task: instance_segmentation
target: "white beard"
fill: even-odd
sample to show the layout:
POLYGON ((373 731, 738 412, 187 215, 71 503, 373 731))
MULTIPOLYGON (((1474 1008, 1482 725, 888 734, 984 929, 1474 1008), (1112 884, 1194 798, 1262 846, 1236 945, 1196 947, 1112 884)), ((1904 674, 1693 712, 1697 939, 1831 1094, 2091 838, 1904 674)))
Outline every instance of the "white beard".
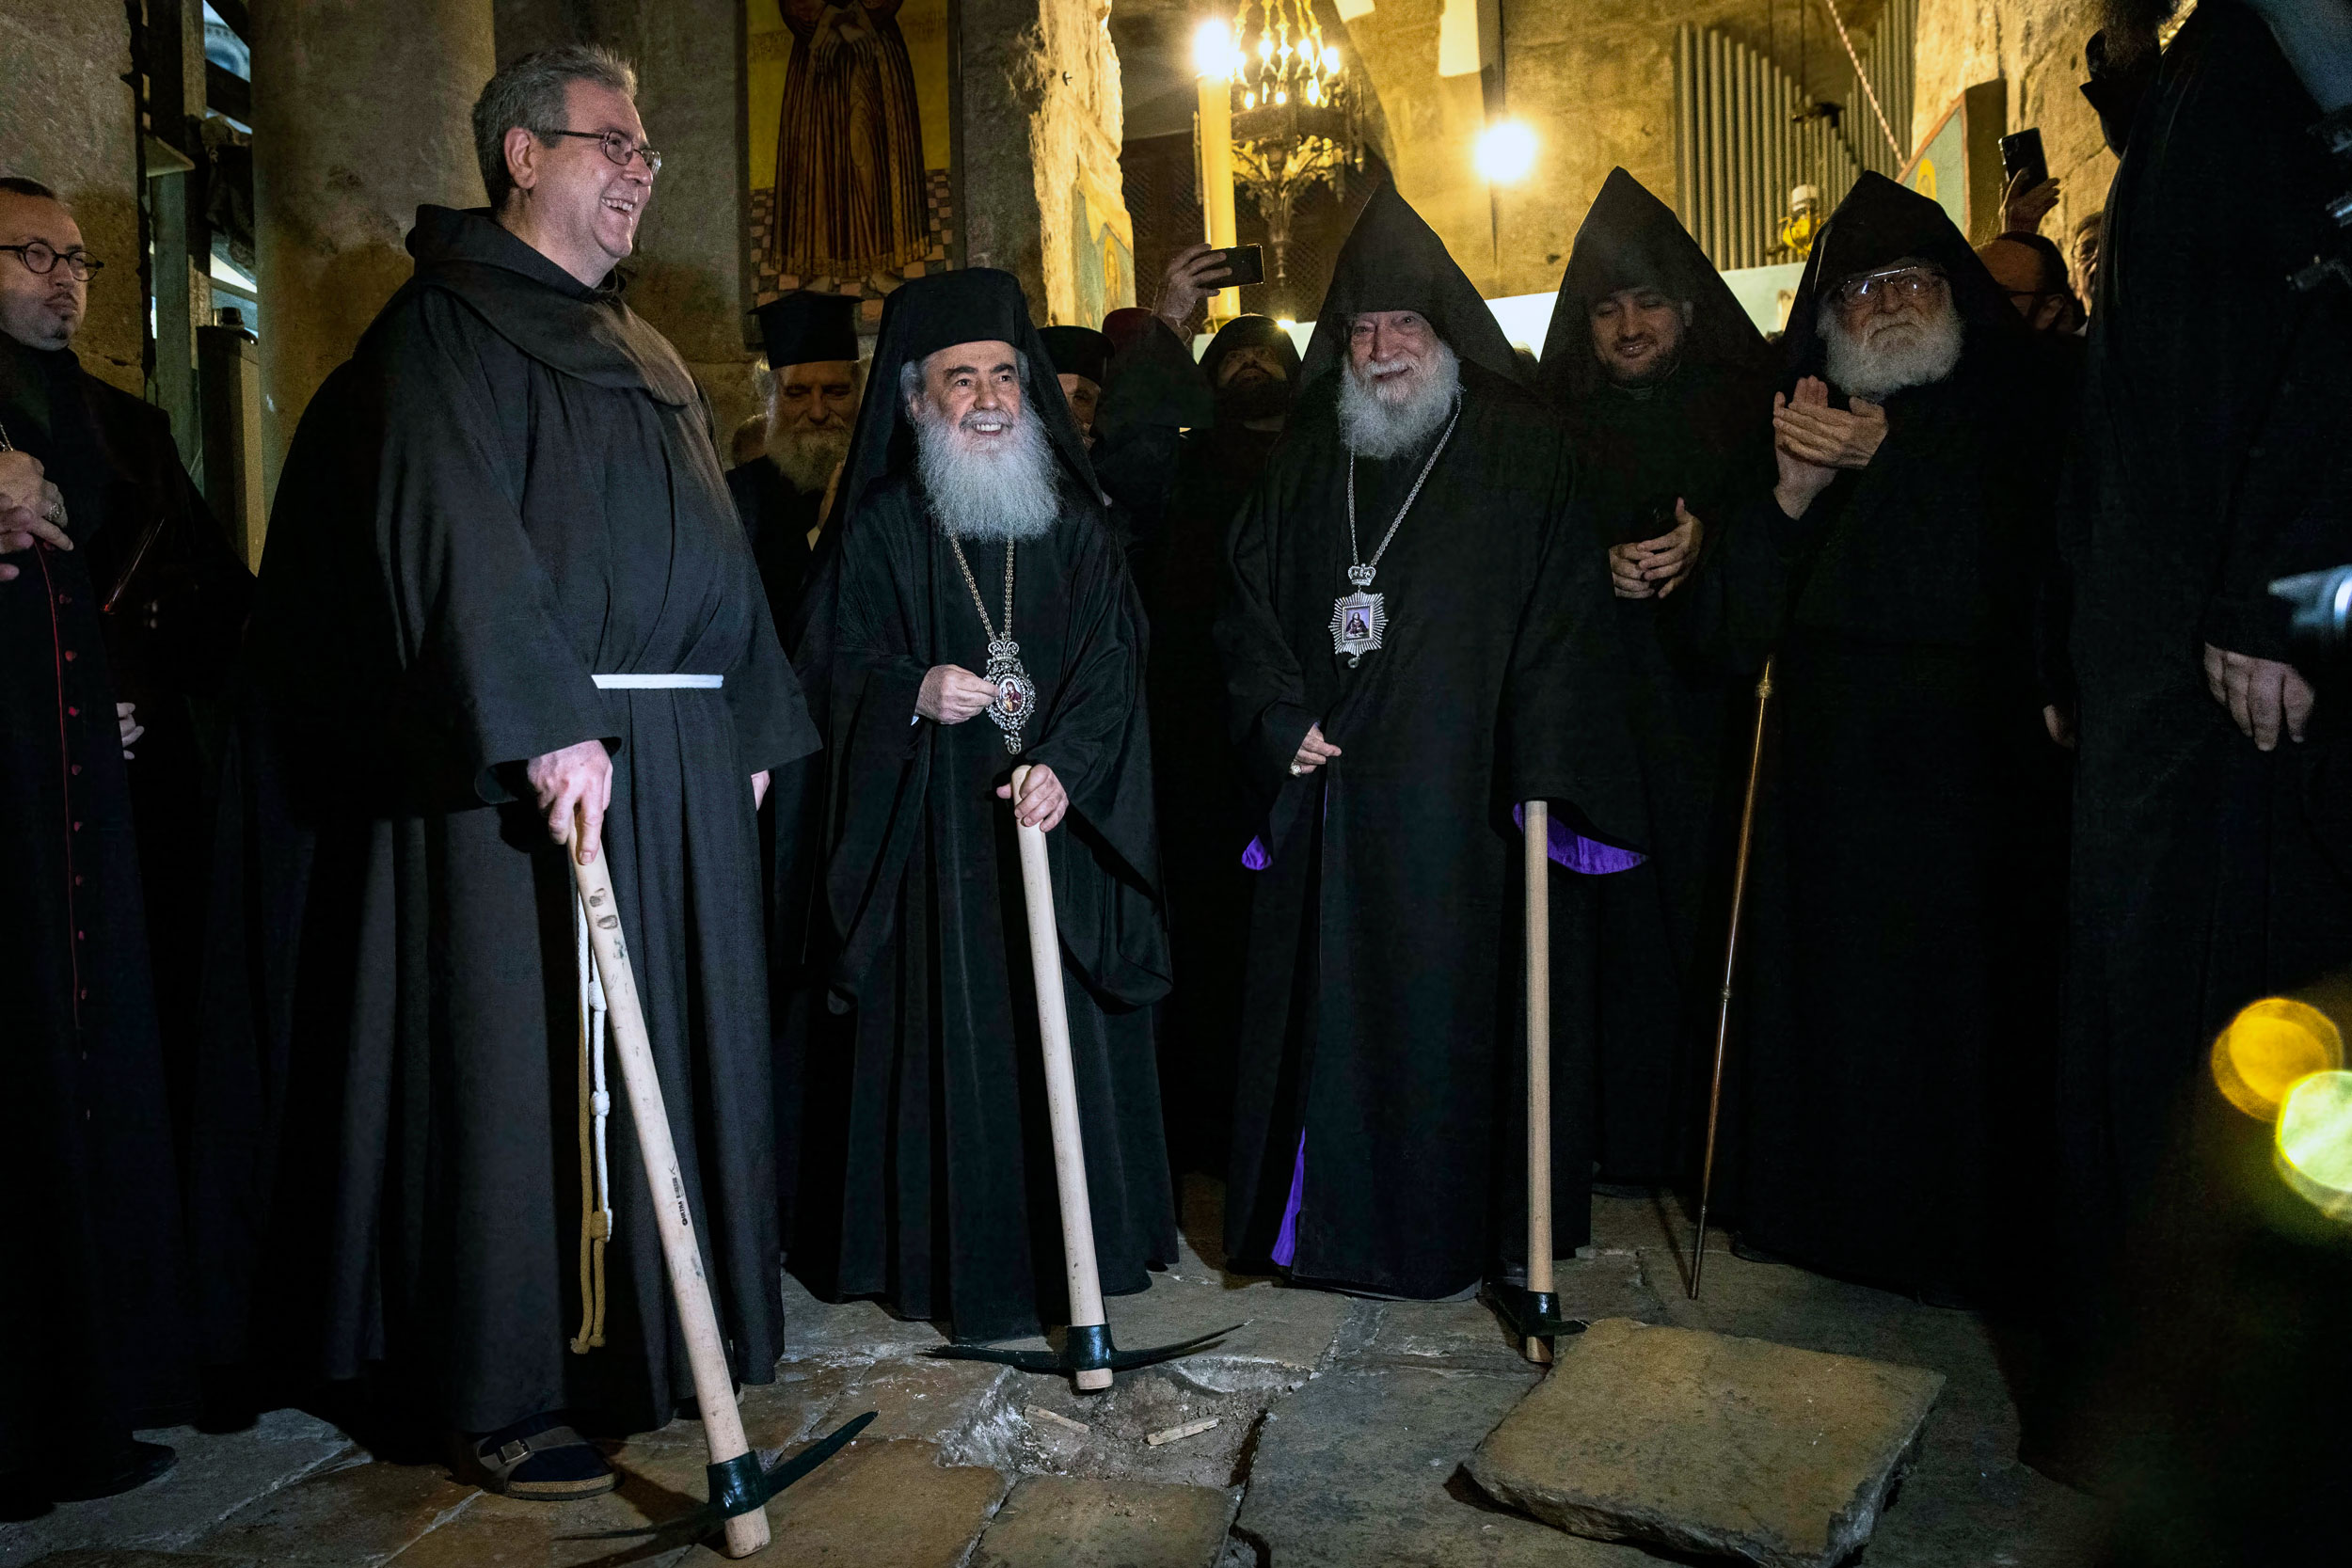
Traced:
MULTIPOLYGON (((1060 512, 1052 451, 1041 421, 1025 409, 1007 425, 1003 435, 977 446, 924 404, 915 416, 918 479, 945 531, 968 539, 1019 541, 1038 538, 1052 531, 1060 512)), ((978 416, 966 415, 967 424, 978 416)))
POLYGON ((1824 301, 1819 322, 1827 350, 1826 378, 1849 396, 1878 401, 1898 390, 1943 381, 1955 370, 1964 342, 1964 323, 1957 310, 1947 300, 1935 316, 1916 327, 1886 329, 1875 342, 1861 341, 1850 335, 1834 303, 1824 301))
POLYGON ((795 490, 804 493, 821 493, 848 453, 851 435, 846 426, 818 430, 803 430, 779 434, 779 441, 771 444, 767 455, 776 468, 795 490))
MULTIPOLYGON (((1339 390, 1338 412, 1342 436, 1352 452, 1381 461, 1415 448, 1443 424, 1460 389, 1459 358, 1442 341, 1435 341, 1430 357, 1416 372, 1381 385, 1373 382, 1368 370, 1360 372, 1351 356, 1343 365, 1339 390)), ((1396 361, 1384 361, 1372 368, 1390 369, 1396 361)))

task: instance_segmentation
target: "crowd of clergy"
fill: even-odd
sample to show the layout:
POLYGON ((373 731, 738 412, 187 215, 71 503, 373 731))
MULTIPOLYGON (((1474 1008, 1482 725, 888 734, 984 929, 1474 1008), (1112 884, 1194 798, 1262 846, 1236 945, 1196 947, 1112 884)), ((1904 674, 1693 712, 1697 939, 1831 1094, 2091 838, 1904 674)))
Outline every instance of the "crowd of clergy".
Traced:
POLYGON ((1363 205, 1305 347, 1260 315, 1190 336, 1225 261, 1197 245, 1170 263, 1153 308, 1043 331, 1014 277, 979 267, 904 282, 863 338, 853 299, 793 293, 762 309, 769 391, 758 454, 728 469, 688 367, 628 303, 624 263, 657 181, 625 63, 570 45, 505 67, 474 110, 487 210, 419 209, 412 275, 309 405, 282 469, 258 582, 229 557, 153 412, 81 372, 70 346, 94 271, 68 209, 30 181, 0 182, 0 964, 7 1011, 0 1177, 14 1200, 0 1288, 0 1478, 50 1501, 125 1490, 171 1461, 132 1431, 322 1396, 447 1440, 467 1477, 516 1497, 572 1497, 613 1484, 593 1437, 662 1426, 691 1395, 645 1183, 624 1158, 584 1217, 583 967, 566 855, 609 863, 734 1375, 765 1383, 787 1346, 777 1274, 986 1342, 1069 1321, 1015 827, 1046 832, 1099 1273, 1114 1296, 1178 1261, 1178 1180, 1219 1180, 1231 1267, 1380 1298, 1456 1299, 1525 1275, 1524 823, 1540 801, 1549 840, 1555 1251, 1587 1243, 1592 1193, 1693 1196, 1705 1148, 1736 861, 1746 864, 1711 1204, 1741 1255, 2032 1323, 2053 1410, 2136 1338, 2128 1253, 2153 1225, 2212 1037, 2246 1003, 2352 962, 2352 738, 2291 648, 2272 579, 2352 560, 2352 290, 2287 286, 2327 237, 2316 95, 2254 9, 2206 0, 2165 51, 2111 32, 2101 105, 2121 159, 2086 296, 1973 248, 1935 199, 1865 173, 1817 238, 1781 333, 1763 333, 1668 207, 1618 169, 1578 231, 1539 360, 1515 348, 1437 235, 1391 187, 1363 205))

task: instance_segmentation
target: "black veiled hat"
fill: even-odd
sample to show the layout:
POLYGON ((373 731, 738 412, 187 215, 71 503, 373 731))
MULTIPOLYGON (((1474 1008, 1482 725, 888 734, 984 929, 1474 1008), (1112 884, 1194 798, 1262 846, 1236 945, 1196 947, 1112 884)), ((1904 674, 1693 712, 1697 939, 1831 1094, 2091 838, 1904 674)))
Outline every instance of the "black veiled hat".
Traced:
POLYGON ((1537 385, 1549 397, 1573 404, 1590 393, 1606 374, 1590 347, 1589 318, 1593 302, 1623 290, 1651 288, 1693 307, 1680 353, 1683 360, 1767 373, 1775 362, 1774 353, 1715 268, 1672 211, 1621 166, 1612 170, 1578 231, 1545 341, 1537 385))
POLYGON ((1862 174, 1816 240, 1792 306, 1785 340, 1788 381, 1824 373, 1826 349, 1819 326, 1819 304, 1828 290, 1859 274, 1881 270, 1909 257, 1933 263, 1945 273, 1967 334, 1963 361, 1985 352, 2011 353, 2023 350, 2027 336, 2022 319, 1940 203, 1872 171, 1862 174))
POLYGON ((1456 356, 1517 385, 1524 378, 1509 342, 1488 307, 1434 232, 1390 183, 1383 183, 1366 203, 1338 259, 1305 361, 1300 387, 1309 387, 1342 362, 1353 318, 1361 313, 1411 310, 1423 315, 1456 356))
POLYGON ((1092 328, 1075 325, 1057 325, 1041 328, 1040 335, 1057 374, 1078 374, 1101 387, 1104 382, 1109 351, 1108 341, 1103 333, 1092 328))
POLYGON ((1293 336, 1271 317, 1247 313, 1229 322, 1214 336, 1203 354, 1200 365, 1212 388, 1216 386, 1218 368, 1225 356, 1238 348, 1254 347, 1273 350, 1282 361, 1288 380, 1295 386, 1299 379, 1300 360, 1293 336))
POLYGON ((1011 274, 993 269, 973 268, 942 273, 903 283, 887 297, 850 451, 825 537, 834 534, 834 522, 851 514, 866 488, 884 474, 914 462, 914 436, 900 390, 903 366, 917 365, 937 350, 966 342, 995 341, 1010 342, 1025 357, 1022 384, 1025 411, 1043 420, 1049 439, 1072 479, 1071 494, 1090 499, 1099 493, 1083 439, 1056 378, 1053 362, 1038 328, 1033 325, 1020 283, 1011 274))
POLYGON ((789 365, 856 360, 859 356, 855 319, 859 302, 850 296, 803 290, 787 293, 755 309, 768 363, 779 371, 789 365))

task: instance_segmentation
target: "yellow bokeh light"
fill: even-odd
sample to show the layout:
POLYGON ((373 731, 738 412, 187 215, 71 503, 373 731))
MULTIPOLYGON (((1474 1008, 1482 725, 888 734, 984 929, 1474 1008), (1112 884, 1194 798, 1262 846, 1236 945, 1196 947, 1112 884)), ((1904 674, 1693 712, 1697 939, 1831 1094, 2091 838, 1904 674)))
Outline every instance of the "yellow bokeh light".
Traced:
POLYGON ((1493 184, 1514 184, 1526 178, 1532 169, 1535 155, 1536 144, 1534 132, 1523 123, 1508 119, 1489 125, 1478 138, 1473 158, 1481 178, 1493 184))
POLYGON ((1230 78, 1237 53, 1228 25, 1223 21, 1209 21, 1200 24, 1195 33, 1193 54, 1196 71, 1201 77, 1216 79, 1230 78))
POLYGON ((2275 1135, 2276 1161, 2280 1171, 2296 1193, 2332 1218, 2352 1218, 2352 1071, 2328 1070, 2311 1073, 2293 1085, 2283 1097, 2275 1135))
POLYGON ((2240 1012, 2215 1040, 2211 1066, 2217 1088, 2230 1102, 2244 1114, 2265 1121, 2277 1117, 2291 1086, 2312 1074, 2334 1071, 2344 1064, 2342 1033, 2334 1022, 2315 1007, 2289 998, 2274 997, 2253 1003, 2240 1012))

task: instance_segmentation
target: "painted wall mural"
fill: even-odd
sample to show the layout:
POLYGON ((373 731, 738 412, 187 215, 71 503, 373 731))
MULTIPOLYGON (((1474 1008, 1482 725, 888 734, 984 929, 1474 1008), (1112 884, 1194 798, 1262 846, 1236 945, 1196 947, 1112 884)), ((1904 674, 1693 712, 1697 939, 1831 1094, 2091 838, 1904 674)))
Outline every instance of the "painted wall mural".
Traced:
POLYGON ((748 249, 754 305, 803 286, 877 299, 904 278, 955 264, 956 238, 950 96, 953 0, 744 0, 748 249))

